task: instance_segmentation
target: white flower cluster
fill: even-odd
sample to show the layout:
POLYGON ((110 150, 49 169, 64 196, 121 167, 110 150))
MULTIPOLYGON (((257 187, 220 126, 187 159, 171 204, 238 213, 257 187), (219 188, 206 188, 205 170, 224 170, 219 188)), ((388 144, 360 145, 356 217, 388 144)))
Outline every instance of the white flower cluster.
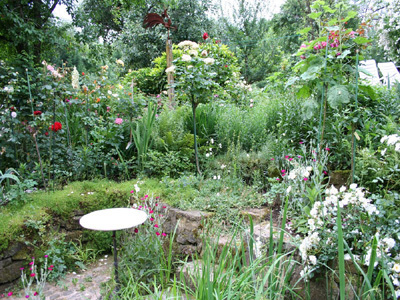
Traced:
MULTIPOLYGON (((400 136, 396 134, 394 134, 387 136, 388 135, 383 136, 380 141, 381 143, 385 143, 386 142, 388 146, 395 145, 395 151, 400 152, 400 136)), ((385 149, 381 151, 381 156, 385 155, 387 148, 385 148, 385 149)))
POLYGON ((167 74, 170 73, 175 73, 175 70, 176 68, 173 64, 172 66, 166 69, 165 71, 167 74))
POLYGON ((4 92, 9 93, 13 93, 14 91, 14 90, 13 86, 5 86, 3 89, 4 92))
POLYGON ((199 47, 199 45, 195 42, 187 40, 180 42, 178 45, 179 48, 188 49, 197 50, 199 47))
POLYGON ((288 174, 288 179, 294 180, 295 179, 298 177, 302 178, 300 179, 307 178, 311 175, 310 174, 311 170, 312 172, 312 167, 310 166, 305 167, 301 166, 299 167, 294 169, 290 171, 289 176, 288 174))
POLYGON ((203 59, 203 62, 206 64, 211 65, 215 63, 215 59, 213 58, 207 58, 203 59))
MULTIPOLYGON (((365 197, 365 193, 362 188, 357 187, 357 184, 352 184, 347 192, 346 187, 342 187, 338 191, 333 185, 325 191, 326 198, 322 201, 316 201, 310 211, 310 217, 307 222, 309 230, 306 237, 302 240, 299 249, 302 259, 305 263, 304 274, 308 274, 312 272, 317 263, 317 257, 313 254, 320 253, 323 248, 335 242, 336 234, 332 229, 336 223, 338 204, 343 211, 342 219, 344 220, 342 225, 344 232, 348 232, 355 236, 359 236, 360 232, 356 228, 352 228, 348 224, 352 222, 357 223, 355 219, 359 217, 359 214, 365 213, 369 216, 380 214, 375 205, 371 203, 371 200, 365 197), (356 216, 352 208, 356 209, 358 213, 356 216)), ((386 245, 385 251, 389 251, 394 246, 395 242, 393 239, 382 239, 382 245, 386 245)), ((349 259, 348 254, 344 257, 349 259)))

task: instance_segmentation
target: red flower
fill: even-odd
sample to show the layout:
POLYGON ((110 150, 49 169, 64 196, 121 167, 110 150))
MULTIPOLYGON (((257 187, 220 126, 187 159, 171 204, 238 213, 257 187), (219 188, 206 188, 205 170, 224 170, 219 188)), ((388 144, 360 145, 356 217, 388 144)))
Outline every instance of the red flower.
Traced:
POLYGON ((35 273, 31 273, 30 276, 31 277, 35 277, 37 275, 35 273))
POLYGON ((208 32, 207 34, 206 31, 203 35, 203 39, 205 40, 209 38, 208 32))
POLYGON ((56 122, 51 126, 51 130, 55 132, 57 132, 57 131, 62 129, 62 124, 60 122, 56 122))
POLYGON ((229 66, 227 65, 223 66, 226 68, 229 66))
POLYGON ((37 116, 35 115, 40 115, 43 113, 40 111, 34 111, 34 115, 37 116))
POLYGON ((82 72, 82 76, 85 76, 85 74, 86 73, 82 72))
POLYGON ((135 228, 134 231, 136 233, 138 233, 138 228, 135 228))
POLYGON ((46 137, 47 136, 50 134, 47 132, 44 133, 46 137))

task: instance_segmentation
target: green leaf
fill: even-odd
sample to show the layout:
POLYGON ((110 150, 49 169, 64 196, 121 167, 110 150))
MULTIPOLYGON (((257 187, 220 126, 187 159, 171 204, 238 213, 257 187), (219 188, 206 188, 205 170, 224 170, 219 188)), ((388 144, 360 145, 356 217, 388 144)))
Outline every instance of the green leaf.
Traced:
POLYGON ((319 13, 315 12, 312 12, 314 13, 311 13, 308 15, 310 18, 315 20, 319 18, 322 14, 322 12, 317 12, 319 13))
POLYGON ((44 88, 48 90, 51 90, 52 88, 52 86, 50 85, 44 85, 44 88))
POLYGON ((291 77, 290 77, 287 82, 285 86, 287 89, 287 87, 293 85, 297 80, 298 82, 299 78, 295 76, 291 77))
POLYGON ((332 108, 336 108, 343 104, 351 102, 350 101, 350 94, 346 86, 340 85, 336 85, 328 89, 327 98, 328 102, 332 108))
POLYGON ((315 100, 311 99, 309 99, 302 103, 302 115, 304 120, 308 120, 312 118, 315 112, 318 108, 318 104, 315 100))
POLYGON ((334 18, 328 21, 328 25, 332 26, 338 23, 340 21, 336 18, 334 18))
POLYGON ((301 98, 308 98, 311 94, 309 86, 305 85, 297 92, 297 94, 296 95, 301 98))
POLYGON ((338 59, 342 59, 346 57, 347 55, 351 53, 351 51, 349 50, 345 50, 342 54, 337 57, 338 59))
POLYGON ((371 42, 372 41, 364 37, 356 37, 354 40, 354 42, 360 45, 361 44, 363 44, 371 42))
POLYGON ((349 11, 347 17, 342 20, 342 22, 346 22, 355 17, 356 15, 357 17, 357 12, 353 11, 349 11))
POLYGON ((311 80, 315 79, 319 75, 321 70, 323 66, 321 65, 317 65, 313 66, 310 66, 307 70, 307 71, 303 73, 300 77, 301 79, 306 80, 311 80))
POLYGON ((368 95, 372 100, 376 100, 377 98, 377 96, 375 92, 374 88, 368 85, 359 85, 359 90, 368 95))
POLYGON ((324 11, 328 13, 335 13, 336 11, 336 10, 331 8, 329 5, 324 5, 326 6, 323 6, 324 11))
MULTIPOLYGON (((327 27, 325 28, 329 31, 335 31, 339 30, 339 26, 333 26, 331 27, 327 27)), ((337 22, 337 19, 333 19, 336 20, 337 22)))
POLYGON ((307 34, 312 28, 311 27, 307 27, 303 29, 299 31, 298 30, 298 34, 302 34, 300 35, 307 34))

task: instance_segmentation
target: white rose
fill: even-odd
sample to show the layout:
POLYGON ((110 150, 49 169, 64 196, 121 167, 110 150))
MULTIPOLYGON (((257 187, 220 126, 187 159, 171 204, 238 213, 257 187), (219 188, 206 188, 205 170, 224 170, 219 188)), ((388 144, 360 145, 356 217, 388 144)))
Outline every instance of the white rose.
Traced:
POLYGON ((205 64, 211 65, 214 64, 215 60, 214 58, 206 58, 203 60, 205 64))
POLYGON ((182 56, 182 60, 186 62, 191 61, 191 56, 186 54, 183 54, 182 56))
POLYGON ((167 74, 170 73, 174 73, 175 72, 175 68, 176 68, 173 64, 172 66, 166 69, 165 71, 167 74))

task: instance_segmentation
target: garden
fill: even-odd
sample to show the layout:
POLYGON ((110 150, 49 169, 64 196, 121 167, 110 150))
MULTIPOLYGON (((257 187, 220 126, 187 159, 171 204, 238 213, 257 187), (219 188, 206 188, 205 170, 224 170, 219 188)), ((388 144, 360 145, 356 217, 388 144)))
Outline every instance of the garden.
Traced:
POLYGON ((62 282, 70 272, 82 272, 103 257, 113 255, 113 240, 110 233, 83 229, 78 223, 82 216, 97 210, 121 207, 145 211, 148 217, 142 225, 117 232, 119 275, 101 283, 101 299, 400 299, 400 82, 395 78, 382 76, 375 85, 368 79, 374 76, 362 63, 369 60, 400 63, 400 1, 304 1, 304 8, 298 1, 288 0, 281 5, 280 11, 268 17, 264 1, 234 0, 233 11, 224 12, 225 6, 207 0, 123 1, 70 0, 29 2, 5 0, 1 8, 0 71, 0 298, 47 299, 48 284, 62 282), (67 23, 52 16, 53 8, 63 4, 73 19, 67 23))

